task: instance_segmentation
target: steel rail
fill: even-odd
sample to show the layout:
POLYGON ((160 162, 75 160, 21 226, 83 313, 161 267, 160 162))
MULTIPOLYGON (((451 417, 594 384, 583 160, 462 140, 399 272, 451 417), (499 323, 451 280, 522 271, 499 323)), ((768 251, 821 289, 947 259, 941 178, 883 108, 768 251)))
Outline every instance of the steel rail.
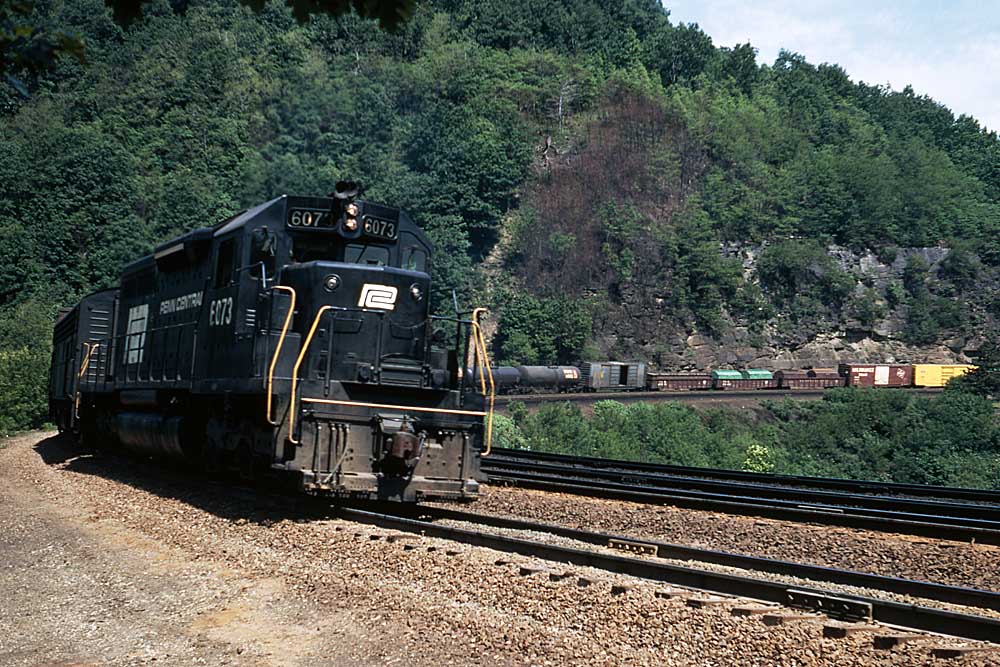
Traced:
POLYGON ((552 524, 533 522, 520 519, 473 513, 437 507, 420 507, 420 515, 435 520, 452 520, 517 530, 544 532, 595 545, 607 547, 613 540, 648 545, 654 548, 656 557, 684 560, 691 560, 744 569, 791 576, 835 584, 868 588, 966 606, 971 606, 1000 611, 1000 592, 839 569, 661 542, 634 536, 601 533, 552 524))
POLYGON ((666 488, 630 484, 611 481, 578 479, 561 475, 506 470, 494 472, 489 478, 494 481, 511 482, 531 481, 543 483, 566 484, 667 497, 683 497, 699 499, 731 501, 765 507, 790 508, 803 508, 846 515, 896 520, 915 523, 927 523, 959 527, 975 528, 1000 533, 1000 521, 936 514, 927 514, 910 511, 899 511, 831 504, 814 501, 785 499, 740 495, 736 493, 721 493, 672 487, 666 488))
POLYGON ((951 501, 901 498, 833 491, 782 487, 734 481, 708 480, 700 478, 641 472, 589 468, 544 462, 507 460, 483 461, 485 471, 502 475, 510 471, 539 473, 583 480, 593 480, 632 484, 674 491, 700 490, 740 495, 744 497, 781 499, 802 503, 843 506, 939 517, 954 517, 996 522, 1000 521, 1000 506, 972 503, 958 503, 951 501))
POLYGON ((563 479, 525 473, 512 473, 501 476, 491 475, 491 483, 506 483, 532 489, 658 505, 669 505, 689 509, 715 511, 724 513, 855 528, 940 539, 1000 545, 1000 530, 990 522, 980 522, 968 519, 942 517, 943 522, 915 515, 839 507, 810 506, 782 500, 745 498, 695 491, 684 493, 668 493, 649 487, 637 487, 613 483, 575 484, 563 479))
MULTIPOLYGON (((626 575, 724 594, 788 605, 793 591, 800 591, 826 598, 831 597, 831 592, 820 589, 793 586, 773 581, 715 572, 667 563, 601 553, 596 551, 548 544, 474 530, 438 525, 425 521, 393 515, 340 507, 336 513, 343 519, 492 549, 556 562, 562 565, 586 566, 626 575)), ((1000 638, 1000 619, 986 617, 848 594, 835 596, 869 606, 872 620, 922 631, 951 635, 963 638, 997 643, 1000 638)))
POLYGON ((645 463, 585 456, 576 456, 543 452, 502 448, 494 448, 491 460, 495 463, 502 459, 514 459, 536 461, 548 461, 588 467, 670 474, 680 474, 695 477, 745 481, 771 485, 781 485, 791 487, 806 487, 853 492, 869 492, 887 495, 900 495, 1000 503, 1000 491, 967 488, 885 482, 880 481, 786 475, 665 464, 645 463))
MULTIPOLYGON (((830 389, 784 389, 774 388, 772 389, 722 390, 706 389, 581 392, 504 394, 497 396, 497 403, 505 407, 515 402, 530 406, 548 403, 559 402, 590 404, 606 400, 611 400, 623 403, 648 402, 702 403, 729 402, 742 399, 758 403, 773 400, 785 399, 800 400, 821 400, 830 389)), ((913 388, 899 387, 890 391, 926 395, 936 395, 942 393, 944 389, 924 387, 913 388)))

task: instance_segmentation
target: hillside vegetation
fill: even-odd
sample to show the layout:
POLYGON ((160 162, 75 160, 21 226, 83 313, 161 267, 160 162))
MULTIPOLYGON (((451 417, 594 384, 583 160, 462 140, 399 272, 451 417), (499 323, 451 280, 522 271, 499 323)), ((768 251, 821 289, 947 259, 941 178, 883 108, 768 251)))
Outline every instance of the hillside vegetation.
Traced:
POLYGON ((836 388, 819 401, 774 400, 753 411, 730 408, 697 409, 681 403, 630 403, 603 400, 595 405, 592 416, 586 417, 571 403, 547 404, 533 414, 514 408, 514 419, 499 416, 498 444, 509 447, 625 460, 762 472, 993 489, 1000 489, 1000 428, 991 402, 973 393, 949 389, 940 397, 931 398, 894 390, 836 388))
POLYGON ((667 334, 768 338, 775 328, 819 316, 807 335, 851 321, 873 330, 891 313, 905 324, 898 335, 919 346, 982 329, 1000 315, 995 285, 1000 257, 1000 143, 971 117, 958 117, 928 97, 853 82, 844 70, 785 53, 775 63, 757 64, 752 45, 717 48, 697 26, 674 24, 655 0, 515 2, 448 0, 426 3, 394 34, 358 17, 318 16, 301 25, 283 4, 268 3, 259 14, 232 0, 192 0, 180 15, 167 0, 149 3, 142 20, 126 29, 114 22, 100 0, 52 0, 36 3, 37 23, 84 37, 87 62, 64 58, 53 71, 22 75, 29 97, 0 81, 0 368, 0 432, 29 427, 44 419, 44 379, 52 313, 86 292, 112 284, 123 265, 164 239, 282 193, 327 193, 339 177, 366 184, 368 197, 406 207, 436 243, 437 302, 447 307, 453 287, 463 303, 491 303, 501 319, 493 344, 501 361, 568 362, 595 354, 656 352, 667 334), (945 256, 871 287, 829 257, 830 244, 892 262, 899 248, 944 246, 945 256), (763 247, 751 271, 719 248, 724 241, 763 247))

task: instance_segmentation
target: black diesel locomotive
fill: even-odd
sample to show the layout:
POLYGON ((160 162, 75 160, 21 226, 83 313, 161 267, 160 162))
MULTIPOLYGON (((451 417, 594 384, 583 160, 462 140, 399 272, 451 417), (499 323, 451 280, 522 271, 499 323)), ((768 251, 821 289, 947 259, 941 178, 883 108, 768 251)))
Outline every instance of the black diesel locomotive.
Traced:
POLYGON ((346 497, 411 501, 427 498, 473 499, 478 495, 480 450, 488 448, 492 398, 487 382, 469 382, 467 367, 480 368, 479 377, 491 378, 477 317, 431 317, 429 307, 431 247, 426 237, 404 211, 357 199, 357 186, 341 183, 332 197, 278 197, 209 228, 195 230, 160 246, 125 269, 119 287, 94 293, 60 316, 55 326, 50 389, 51 416, 60 429, 78 434, 85 445, 100 448, 120 447, 146 455, 188 460, 213 471, 228 471, 248 479, 276 477, 305 492, 346 497))

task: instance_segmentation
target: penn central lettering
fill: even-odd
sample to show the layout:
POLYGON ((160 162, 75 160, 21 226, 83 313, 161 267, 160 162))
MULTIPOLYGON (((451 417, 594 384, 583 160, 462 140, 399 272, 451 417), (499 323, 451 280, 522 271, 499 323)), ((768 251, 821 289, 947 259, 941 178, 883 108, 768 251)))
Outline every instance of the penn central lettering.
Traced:
POLYGON ((165 300, 160 302, 159 315, 166 315, 201 306, 203 298, 203 292, 199 291, 165 300))

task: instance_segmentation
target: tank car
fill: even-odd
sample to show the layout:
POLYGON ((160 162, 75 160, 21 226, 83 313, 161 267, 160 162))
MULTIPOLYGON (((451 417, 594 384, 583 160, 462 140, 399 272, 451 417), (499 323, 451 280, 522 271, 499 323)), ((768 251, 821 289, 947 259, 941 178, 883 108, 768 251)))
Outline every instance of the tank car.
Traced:
POLYGON ((523 365, 516 368, 520 379, 519 386, 560 393, 574 390, 579 386, 581 378, 580 370, 576 367, 570 366, 527 366, 523 365))
POLYGON ((213 226, 192 231, 162 245, 124 269, 118 288, 89 296, 56 322, 50 392, 51 414, 61 429, 77 432, 85 444, 189 461, 213 471, 228 471, 248 479, 273 478, 299 491, 333 496, 410 501, 426 498, 472 499, 478 495, 480 451, 489 448, 488 423, 492 401, 485 344, 475 316, 431 317, 429 304, 431 244, 405 211, 359 199, 356 186, 341 183, 330 197, 280 196, 213 226), (481 368, 478 382, 470 382, 463 368, 481 368))

